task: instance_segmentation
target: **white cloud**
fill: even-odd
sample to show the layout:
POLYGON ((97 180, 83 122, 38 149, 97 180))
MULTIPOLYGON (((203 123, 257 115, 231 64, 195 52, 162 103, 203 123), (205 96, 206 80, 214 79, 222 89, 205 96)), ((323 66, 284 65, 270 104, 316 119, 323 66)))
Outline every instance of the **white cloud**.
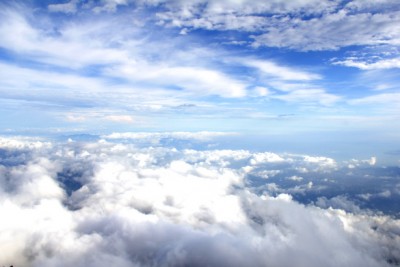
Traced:
POLYGON ((160 24, 186 29, 195 28, 224 31, 229 30, 234 30, 252 33, 254 39, 253 46, 285 47, 303 51, 314 50, 335 50, 345 46, 382 44, 399 45, 400 35, 394 30, 399 22, 398 4, 392 0, 372 2, 364 1, 291 1, 205 1, 189 1, 184 3, 179 1, 156 1, 163 8, 156 14, 160 24), (317 15, 309 20, 306 15, 317 15), (276 16, 267 16, 272 14, 276 16))
POLYGON ((112 48, 110 43, 114 40, 111 36, 115 34, 110 32, 106 38, 102 31, 103 27, 113 27, 112 22, 98 22, 93 24, 88 22, 75 23, 73 22, 63 25, 57 25, 57 33, 54 29, 50 30, 48 25, 39 18, 36 19, 40 20, 35 24, 28 20, 28 17, 32 15, 30 10, 17 10, 6 8, 0 12, 5 18, 0 22, 1 46, 12 51, 28 56, 39 62, 70 68, 81 68, 87 65, 96 64, 106 64, 120 62, 125 62, 129 56, 125 51, 112 48))
POLYGON ((1 139, 0 137, 0 147, 5 149, 16 150, 26 150, 39 149, 37 150, 44 149, 48 149, 52 146, 51 143, 47 142, 43 142, 41 139, 37 140, 38 138, 19 137, 13 138, 6 138, 2 137, 1 139))
POLYGON ((363 160, 356 159, 352 159, 346 163, 348 163, 348 168, 352 169, 363 165, 368 165, 372 166, 376 165, 377 161, 377 157, 373 156, 369 159, 363 160))
POLYGON ((303 180, 303 177, 297 176, 296 175, 286 178, 293 181, 298 181, 299 182, 303 180))
POLYGON ((91 95, 93 98, 93 94, 99 91, 105 91, 106 83, 99 79, 95 79, 73 74, 53 72, 20 67, 8 64, 0 63, 2 71, 0 75, 1 79, 0 88, 1 89, 4 97, 8 95, 16 98, 21 97, 24 95, 37 95, 37 98, 46 98, 57 92, 59 97, 66 99, 71 98, 71 95, 78 95, 82 97, 91 95), (35 88, 35 92, 32 92, 31 88, 35 88), (17 90, 11 90, 8 88, 14 88, 17 90))
MULTIPOLYGON (((171 111, 171 107, 185 104, 206 96, 218 96, 226 98, 263 97, 270 99, 277 99, 298 104, 316 104, 328 106, 336 102, 341 98, 312 84, 322 78, 319 74, 282 65, 272 61, 235 57, 227 58, 223 51, 194 47, 175 49, 182 46, 180 39, 166 42, 162 39, 152 38, 141 28, 133 24, 129 16, 121 15, 111 20, 89 19, 90 15, 83 16, 79 23, 75 20, 67 21, 50 27, 46 18, 38 18, 39 22, 33 22, 29 17, 35 17, 28 8, 16 10, 9 7, 3 10, 4 18, 0 24, 1 46, 36 63, 54 66, 51 71, 45 67, 41 68, 21 67, 3 64, 4 70, 0 85, 7 99, 16 99, 55 108, 68 107, 77 115, 63 114, 58 110, 57 118, 65 118, 71 122, 83 122, 81 113, 85 108, 78 110, 74 106, 85 105, 94 109, 88 112, 99 113, 94 116, 84 116, 97 118, 116 115, 139 117, 138 113, 155 114, 167 110, 171 111), (250 77, 235 75, 231 68, 241 67, 253 69, 250 77), (58 72, 59 67, 67 70, 58 72), (281 91, 277 95, 273 90, 281 91), (151 94, 142 94, 150 90, 151 94), (128 24, 132 27, 121 27, 128 24), (289 94, 281 93, 290 90, 289 94)), ((216 108, 225 116, 232 116, 231 112, 237 106, 220 106, 216 108)), ((296 9, 304 4, 300 1, 295 4, 288 4, 278 1, 278 6, 292 6, 296 9)), ((213 7, 226 5, 241 6, 245 3, 220 2, 213 7)), ((113 5, 124 5, 130 2, 108 1, 113 5)), ((153 117, 142 120, 151 125, 155 123, 153 117)), ((197 111, 209 113, 212 108, 206 107, 197 111)), ((257 6, 262 10, 271 8, 263 5, 257 6)), ((84 11, 86 7, 78 6, 84 11)))
MULTIPOLYGON (((166 112, 177 112, 179 108, 190 107, 193 112, 209 112, 213 105, 192 100, 197 97, 195 92, 191 93, 173 90, 174 95, 169 88, 141 86, 132 81, 132 84, 111 84, 106 77, 88 77, 75 73, 62 73, 39 69, 35 69, 0 63, 0 91, 2 95, 2 100, 6 103, 17 103, 37 109, 42 109, 43 113, 51 114, 58 119, 74 123, 101 121, 116 117, 108 116, 130 116, 137 125, 151 125, 155 119, 153 115, 158 113, 158 117, 164 116, 166 112), (151 94, 143 93, 143 90, 150 90, 151 94)), ((228 90, 221 85, 220 89, 229 94, 228 90)), ((208 93, 199 92, 200 96, 208 93)))
POLYGON ((56 12, 71 13, 75 13, 77 12, 77 8, 78 0, 71 0, 71 1, 66 3, 60 4, 52 4, 48 5, 48 10, 52 12, 56 12))
POLYGON ((378 94, 365 97, 356 99, 349 101, 349 103, 354 104, 393 104, 397 106, 400 105, 400 93, 384 93, 382 94, 378 94))
MULTIPOLYGON (((244 183, 244 173, 237 163, 247 166, 253 158, 260 164, 281 162, 304 165, 315 164, 324 167, 334 164, 329 158, 319 157, 287 155, 278 156, 267 152, 254 155, 246 151, 205 151, 189 150, 183 151, 162 147, 139 149, 132 145, 102 141, 83 143, 70 142, 62 144, 53 143, 41 146, 31 146, 40 141, 8 138, 0 138, 1 149, 24 155, 26 159, 13 166, 2 165, 0 169, 0 211, 3 216, 0 225, 1 264, 20 266, 154 266, 294 266, 389 266, 387 260, 398 260, 400 256, 398 235, 399 221, 389 217, 347 213, 342 210, 326 209, 302 205, 294 201, 290 195, 282 194, 275 197, 254 194, 244 183), (78 187, 68 194, 64 187, 71 187, 73 182, 78 183, 78 187)), ((336 199, 336 203, 349 204, 342 199, 336 199)), ((314 185, 307 183, 307 188, 314 185)))
POLYGON ((170 54, 175 52, 158 41, 147 43, 145 33, 133 25, 127 28, 120 26, 132 22, 126 17, 122 16, 115 20, 105 21, 94 20, 90 21, 85 20, 78 23, 74 21, 57 26, 57 33, 49 32, 46 26, 38 27, 34 25, 26 18, 28 11, 18 11, 10 9, 6 9, 2 11, 4 18, 0 24, 1 46, 39 62, 64 67, 75 70, 94 67, 99 68, 98 73, 105 79, 123 78, 127 84, 131 84, 154 88, 161 87, 169 91, 171 87, 196 95, 216 95, 226 97, 245 97, 247 84, 230 76, 219 70, 194 64, 205 59, 200 59, 203 55, 198 55, 195 48, 191 51, 181 52, 186 61, 192 57, 189 64, 182 64, 170 54), (161 56, 159 49, 164 46, 167 52, 164 60, 161 56), (160 58, 159 61, 150 60, 150 58, 160 58), (113 31, 103 31, 108 28, 113 28, 113 31), (153 47, 156 51, 144 48, 153 47), (136 37, 137 41, 130 41, 136 37))
POLYGON ((286 47, 304 51, 313 50, 335 50, 344 47, 354 45, 372 45, 383 44, 398 45, 400 41, 400 35, 394 31, 394 25, 399 24, 399 12, 395 11, 391 12, 374 14, 368 13, 352 14, 344 9, 336 13, 324 14, 320 19, 305 20, 293 19, 278 21, 268 28, 267 33, 262 34, 254 37, 254 46, 262 45, 276 47, 286 47))
POLYGON ((202 0, 200 1, 185 1, 184 3, 179 1, 156 1, 163 4, 164 11, 159 11, 157 17, 161 23, 176 27, 185 27, 202 28, 210 30, 227 30, 252 31, 257 31, 264 30, 269 23, 269 19, 265 16, 259 14, 279 14, 303 12, 307 14, 321 13, 334 7, 336 3, 328 3, 314 0, 308 1, 283 1, 279 0, 273 1, 238 1, 202 0))
POLYGON ((373 166, 374 165, 376 164, 377 160, 377 158, 375 157, 371 157, 369 161, 368 160, 369 165, 373 166))
POLYGON ((305 156, 304 159, 305 162, 314 163, 319 163, 324 165, 328 167, 329 166, 336 166, 336 163, 334 159, 325 157, 321 157, 305 156))
POLYGON ((271 61, 251 60, 245 60, 243 64, 257 69, 264 75, 271 76, 280 80, 285 81, 307 81, 316 80, 321 78, 319 75, 302 71, 292 69, 287 67, 281 66, 271 61))
POLYGON ((128 3, 128 0, 102 0, 101 3, 101 5, 95 6, 94 6, 92 10, 97 13, 100 12, 104 11, 109 12, 114 12, 116 11, 118 6, 125 5, 129 4, 128 3))
POLYGON ((266 152, 262 153, 254 153, 256 154, 252 155, 252 159, 250 160, 250 164, 253 165, 271 162, 282 162, 286 160, 282 158, 282 157, 274 153, 266 152))
POLYGON ((83 122, 87 120, 88 119, 87 116, 78 115, 78 116, 70 114, 66 116, 66 120, 73 122, 83 122))
POLYGON ((323 208, 330 208, 341 209, 350 212, 356 213, 360 213, 361 212, 361 208, 355 204, 355 203, 344 196, 337 196, 329 199, 325 197, 322 197, 318 198, 315 204, 320 207, 323 208))
POLYGON ((393 58, 389 59, 379 60, 378 61, 370 63, 371 62, 355 61, 351 59, 345 59, 347 60, 333 62, 333 64, 337 65, 341 65, 349 67, 355 67, 364 70, 388 69, 396 68, 400 68, 400 58, 393 58))
POLYGON ((198 95, 217 95, 225 97, 242 97, 246 96, 246 84, 215 70, 196 67, 190 67, 166 66, 162 64, 155 66, 147 64, 141 64, 139 65, 133 64, 123 66, 110 69, 107 72, 108 75, 119 77, 123 77, 132 81, 140 82, 144 82, 158 86, 174 86, 189 92, 193 92, 198 95))
POLYGON ((376 10, 381 11, 397 9, 398 7, 398 2, 395 0, 384 0, 368 1, 358 0, 354 0, 347 3, 345 6, 351 10, 364 11, 368 11, 370 12, 376 10))
POLYGON ((382 84, 378 84, 374 89, 374 90, 379 91, 387 90, 395 87, 395 85, 384 83, 380 83, 382 84))
POLYGON ((269 92, 268 88, 258 86, 256 87, 252 90, 251 96, 258 97, 264 97, 269 95, 270 94, 270 90, 269 92))
POLYGON ((322 89, 298 89, 300 90, 295 90, 287 94, 281 95, 277 95, 273 96, 274 98, 282 100, 289 102, 296 102, 307 103, 311 104, 314 103, 318 103, 322 105, 328 106, 332 105, 337 102, 341 99, 341 97, 333 94, 329 93, 322 89))
POLYGON ((126 115, 108 115, 110 116, 106 116, 105 119, 111 121, 115 122, 128 123, 132 123, 134 122, 134 118, 133 120, 132 116, 126 115))

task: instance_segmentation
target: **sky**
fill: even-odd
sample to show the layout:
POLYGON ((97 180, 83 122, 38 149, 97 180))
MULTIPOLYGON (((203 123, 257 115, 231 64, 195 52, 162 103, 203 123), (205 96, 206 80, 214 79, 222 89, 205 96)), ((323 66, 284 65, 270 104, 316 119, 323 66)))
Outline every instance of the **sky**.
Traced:
POLYGON ((68 132, 103 134, 115 132, 216 131, 301 136, 316 134, 321 140, 326 136, 347 139, 369 135, 369 140, 388 140, 392 144, 399 141, 399 53, 400 33, 398 29, 400 7, 396 0, 363 1, 276 0, 264 1, 228 0, 199 0, 179 1, 150 0, 54 1, 1 1, 0 42, 0 120, 2 133, 33 134, 68 132))
POLYGON ((54 266, 117 267, 241 266, 258 267, 380 266, 391 267, 400 265, 400 44, 400 5, 398 0, 106 0, 0 0, 0 266, 50 267, 54 266))

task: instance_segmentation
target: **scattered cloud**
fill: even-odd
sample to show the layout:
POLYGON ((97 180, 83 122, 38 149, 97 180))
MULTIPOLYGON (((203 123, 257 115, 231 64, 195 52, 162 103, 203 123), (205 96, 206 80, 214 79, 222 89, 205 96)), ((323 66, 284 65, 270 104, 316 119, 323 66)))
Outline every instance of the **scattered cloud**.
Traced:
POLYGON ((312 104, 316 102, 322 105, 324 105, 328 106, 332 105, 340 100, 340 97, 336 95, 328 93, 324 90, 322 89, 299 89, 284 95, 282 95, 274 96, 274 98, 289 102, 292 102, 297 103, 295 102, 307 103, 312 104))
POLYGON ((243 62, 244 65, 255 68, 260 71, 262 75, 272 76, 273 77, 283 81, 307 81, 316 80, 322 78, 318 75, 313 73, 309 73, 304 71, 297 70, 287 67, 281 66, 271 61, 249 60, 243 62))
POLYGON ((352 104, 380 104, 378 103, 384 104, 388 104, 390 103, 398 105, 400 101, 400 93, 380 93, 382 94, 378 94, 369 96, 363 98, 355 99, 349 102, 352 104))
POLYGON ((294 181, 298 181, 299 182, 303 180, 303 177, 299 176, 294 176, 296 175, 289 177, 288 178, 288 179, 294 181))
POLYGON ((172 27, 201 29, 223 31, 234 30, 252 33, 253 46, 282 47, 305 51, 312 50, 335 50, 343 47, 355 45, 366 45, 385 44, 398 45, 400 36, 393 30, 399 19, 398 6, 394 1, 381 1, 377 4, 361 3, 361 1, 332 1, 328 2, 308 1, 257 1, 241 1, 237 2, 227 1, 205 1, 191 1, 183 4, 173 1, 157 1, 162 8, 157 14, 160 24, 172 27), (312 19, 308 18, 313 15, 312 19))
MULTIPOLYGON (((296 67, 283 58, 271 59, 267 57, 230 52, 217 38, 209 46, 205 46, 201 36, 191 36, 192 27, 187 28, 187 36, 176 36, 162 25, 154 25, 151 16, 140 25, 133 22, 131 14, 155 7, 159 17, 166 12, 180 12, 189 19, 194 14, 202 18, 205 13, 215 17, 222 12, 230 12, 231 16, 258 16, 266 11, 261 20, 286 20, 289 25, 293 18, 287 18, 286 14, 322 14, 318 18, 307 20, 298 19, 301 25, 335 14, 338 3, 323 3, 297 1, 289 4, 283 1, 255 3, 251 2, 210 1, 208 5, 202 5, 203 1, 191 1, 186 3, 166 1, 142 1, 134 4, 130 1, 106 1, 86 3, 71 1, 65 3, 49 5, 48 9, 56 12, 67 12, 70 20, 53 19, 64 14, 38 15, 33 9, 23 5, 19 8, 5 5, 1 12, 5 17, 0 24, 1 46, 14 60, 2 60, 1 66, 3 70, 0 85, 4 106, 25 102, 44 112, 60 123, 82 123, 81 114, 96 113, 95 117, 119 116, 144 117, 144 124, 156 126, 158 117, 168 115, 178 118, 183 114, 172 108, 189 103, 197 105, 186 116, 201 118, 219 115, 227 121, 239 115, 256 120, 282 113, 273 106, 285 102, 290 109, 284 113, 296 113, 306 107, 332 108, 347 103, 348 94, 332 88, 320 69, 309 67, 296 67), (271 112, 261 101, 270 101, 268 108, 276 109, 271 112), (118 13, 118 7, 124 6, 124 12, 118 13), (280 14, 279 16, 268 16, 269 12, 280 14), (79 114, 73 118, 70 113, 79 114)), ((267 26, 263 26, 261 30, 257 30, 253 35, 264 34, 267 26)), ((342 11, 343 21, 350 15, 342 11)), ((300 39, 285 37, 286 42, 300 39)), ((226 130, 228 127, 215 130, 226 130)))
POLYGON ((134 121, 134 120, 131 116, 125 115, 108 115, 110 116, 106 116, 105 119, 111 121, 115 122, 128 123, 133 123, 134 121))
POLYGON ((228 76, 218 71, 203 68, 193 67, 180 67, 159 65, 153 66, 145 64, 138 65, 133 64, 123 66, 107 70, 107 75, 118 77, 123 77, 132 81, 133 82, 144 82, 158 86, 169 87, 173 87, 200 95, 217 95, 225 97, 242 97, 246 96, 246 84, 228 76))
POLYGON ((48 9, 50 12, 54 12, 71 13, 76 13, 77 11, 77 6, 79 2, 79 0, 71 0, 70 2, 59 4, 52 4, 48 5, 48 9))
POLYGON ((321 18, 308 20, 295 18, 293 19, 284 18, 275 22, 271 22, 265 33, 253 36, 254 40, 253 46, 284 47, 304 51, 336 50, 342 47, 358 45, 376 45, 381 44, 398 45, 400 37, 393 29, 394 25, 399 22, 399 11, 373 14, 369 13, 359 13, 353 14, 345 9, 332 13, 328 13, 321 16, 321 18))
POLYGON ((348 163, 348 168, 352 169, 360 166, 368 164, 368 165, 373 166, 377 163, 377 157, 374 156, 369 159, 365 160, 351 159, 348 163))
POLYGON ((333 64, 337 65, 341 65, 349 67, 355 67, 364 70, 388 69, 396 68, 400 68, 400 58, 393 58, 391 59, 385 59, 370 63, 369 62, 355 61, 351 59, 346 59, 348 60, 334 62, 333 64))
POLYGON ((80 116, 72 115, 67 115, 66 118, 66 120, 73 122, 83 122, 87 120, 87 117, 85 116, 78 115, 80 116))

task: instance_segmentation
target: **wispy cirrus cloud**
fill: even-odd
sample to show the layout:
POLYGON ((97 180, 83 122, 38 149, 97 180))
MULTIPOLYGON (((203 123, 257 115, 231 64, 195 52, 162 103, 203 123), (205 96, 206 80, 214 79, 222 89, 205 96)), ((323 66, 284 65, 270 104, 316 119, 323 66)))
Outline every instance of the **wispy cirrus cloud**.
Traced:
POLYGON ((337 65, 341 65, 349 67, 353 67, 358 68, 364 70, 388 69, 399 68, 400 68, 400 58, 393 58, 389 59, 384 59, 373 62, 367 62, 361 61, 357 59, 347 59, 340 61, 335 61, 334 64, 337 65))
POLYGON ((249 59, 242 62, 242 64, 256 69, 263 75, 267 76, 269 78, 275 78, 282 81, 308 81, 317 80, 322 78, 320 75, 302 70, 296 70, 296 69, 280 65, 272 61, 260 60, 249 59))
POLYGON ((39 29, 30 24, 24 14, 13 10, 3 10, 5 18, 0 28, 3 40, 2 47, 41 63, 80 70, 85 68, 96 67, 99 75, 110 78, 117 77, 124 78, 133 83, 143 83, 149 86, 175 87, 202 95, 221 95, 225 97, 242 97, 246 95, 246 85, 242 82, 228 76, 218 69, 214 69, 189 66, 180 66, 174 60, 164 61, 153 61, 146 58, 158 52, 144 49, 144 41, 133 42, 125 39, 129 36, 135 35, 134 25, 131 25, 131 30, 122 29, 121 25, 128 18, 124 17, 116 22, 110 22, 98 21, 93 23, 87 21, 82 24, 69 23, 59 26, 57 34, 48 33, 46 29, 39 29), (121 29, 110 33, 104 32, 105 28, 121 29), (15 31, 22 33, 16 35, 15 31), (81 56, 76 58, 77 53, 81 56))
MULTIPOLYGON (((218 130, 229 130, 237 118, 258 121, 257 126, 264 119, 279 118, 279 114, 292 114, 301 113, 311 107, 322 116, 339 109, 352 113, 351 101, 371 94, 352 96, 352 90, 338 89, 335 75, 331 75, 330 70, 357 62, 359 69, 381 68, 385 70, 395 67, 393 47, 396 40, 396 33, 390 33, 391 26, 387 16, 396 19, 394 2, 384 1, 380 9, 377 5, 364 5, 360 2, 349 2, 333 1, 326 3, 311 1, 295 1, 288 3, 284 1, 253 2, 207 1, 140 1, 62 2, 52 2, 49 6, 33 8, 34 4, 3 4, 2 14, 4 18, 0 24, 3 75, 0 89, 3 94, 2 102, 9 110, 22 101, 35 108, 38 114, 40 108, 60 124, 70 122, 81 124, 89 121, 75 118, 89 118, 96 120, 110 116, 130 116, 146 123, 137 125, 159 125, 165 116, 170 116, 184 131, 184 113, 188 118, 197 120, 196 126, 207 128, 211 119, 215 131, 223 120, 228 125, 218 130), (330 56, 314 56, 319 50, 340 49, 354 43, 345 28, 361 18, 373 21, 356 27, 365 27, 365 32, 359 31, 360 46, 368 45, 372 51, 379 46, 393 53, 374 62, 368 60, 371 51, 364 50, 365 57, 350 58, 338 51, 334 60, 329 60, 330 56), (388 44, 372 46, 363 39, 369 39, 369 31, 378 33, 376 38, 386 38, 388 44), (273 39, 282 45, 264 43, 259 47, 254 46, 254 40, 262 36, 272 36, 276 33, 278 37, 273 39), (313 66, 305 62, 309 55, 323 65, 313 66), (244 40, 243 44, 236 46, 226 45, 224 41, 235 41, 239 43, 244 40), (321 28, 334 30, 328 37, 321 28), (265 47, 279 48, 277 53, 268 51, 265 47), (379 19, 383 22, 374 28, 379 19), (305 30, 310 36, 303 37, 305 30), (187 34, 179 35, 183 29, 187 34), (200 25, 189 26, 192 22, 200 25)), ((376 81, 374 88, 384 88, 396 82, 387 79, 383 82, 376 81)))
MULTIPOLYGON (((190 103, 201 103, 194 106, 201 112, 206 111, 206 115, 215 110, 226 109, 221 114, 230 117, 229 112, 238 107, 225 105, 217 108, 212 101, 207 103, 204 99, 208 97, 235 98, 261 97, 273 100, 272 95, 284 95, 286 91, 274 87, 272 83, 294 81, 298 82, 297 89, 301 87, 300 82, 317 82, 323 78, 320 74, 301 70, 269 60, 264 60, 248 57, 226 56, 227 51, 222 48, 210 49, 200 45, 190 46, 186 41, 175 38, 166 44, 165 39, 152 36, 130 20, 128 14, 117 16, 112 12, 105 15, 108 19, 101 19, 94 13, 83 13, 90 7, 83 7, 79 3, 71 2, 60 5, 55 4, 48 7, 53 11, 70 11, 73 19, 67 21, 61 20, 55 21, 50 29, 49 25, 50 17, 41 16, 34 20, 38 15, 27 6, 22 5, 18 7, 7 6, 1 11, 5 18, 0 24, 1 46, 19 61, 3 61, 2 66, 3 70, 2 89, 4 99, 35 101, 60 105, 56 116, 67 118, 67 121, 78 123, 85 121, 80 119, 76 120, 67 113, 63 116, 59 115, 62 108, 73 108, 72 112, 79 113, 86 105, 89 113, 104 114, 104 118, 108 116, 140 116, 139 112, 145 110, 160 113, 160 108, 173 112, 173 107, 190 103), (237 75, 237 68, 243 68, 253 76, 237 75), (68 10, 72 6, 77 8, 76 13, 68 10), (152 94, 141 94, 147 90, 152 94), (130 27, 121 27, 127 23, 130 27)), ((319 100, 310 98, 306 101, 326 105, 319 100)), ((286 96, 280 99, 286 101, 286 96)))

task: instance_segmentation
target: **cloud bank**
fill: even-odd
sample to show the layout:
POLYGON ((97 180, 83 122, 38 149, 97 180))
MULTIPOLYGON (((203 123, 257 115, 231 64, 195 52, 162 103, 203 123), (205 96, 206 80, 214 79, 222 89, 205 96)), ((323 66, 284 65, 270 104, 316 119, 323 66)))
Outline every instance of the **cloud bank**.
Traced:
MULTIPOLYGON (((398 264, 400 257, 400 222, 388 216, 359 213, 348 213, 343 210, 329 208, 327 201, 318 203, 325 209, 312 205, 304 205, 297 202, 287 193, 272 194, 255 192, 248 183, 248 174, 264 171, 264 175, 276 176, 280 170, 273 170, 271 166, 280 167, 281 171, 287 168, 296 168, 305 174, 309 171, 327 173, 338 168, 338 163, 331 158, 300 155, 280 155, 269 152, 254 153, 244 150, 191 150, 157 146, 149 148, 139 148, 133 143, 123 143, 106 141, 78 142, 71 140, 65 143, 16 138, 0 138, 0 211, 2 215, 0 222, 0 264, 20 266, 244 266, 387 266, 398 264)), ((298 183, 302 179, 293 179, 298 183)))

